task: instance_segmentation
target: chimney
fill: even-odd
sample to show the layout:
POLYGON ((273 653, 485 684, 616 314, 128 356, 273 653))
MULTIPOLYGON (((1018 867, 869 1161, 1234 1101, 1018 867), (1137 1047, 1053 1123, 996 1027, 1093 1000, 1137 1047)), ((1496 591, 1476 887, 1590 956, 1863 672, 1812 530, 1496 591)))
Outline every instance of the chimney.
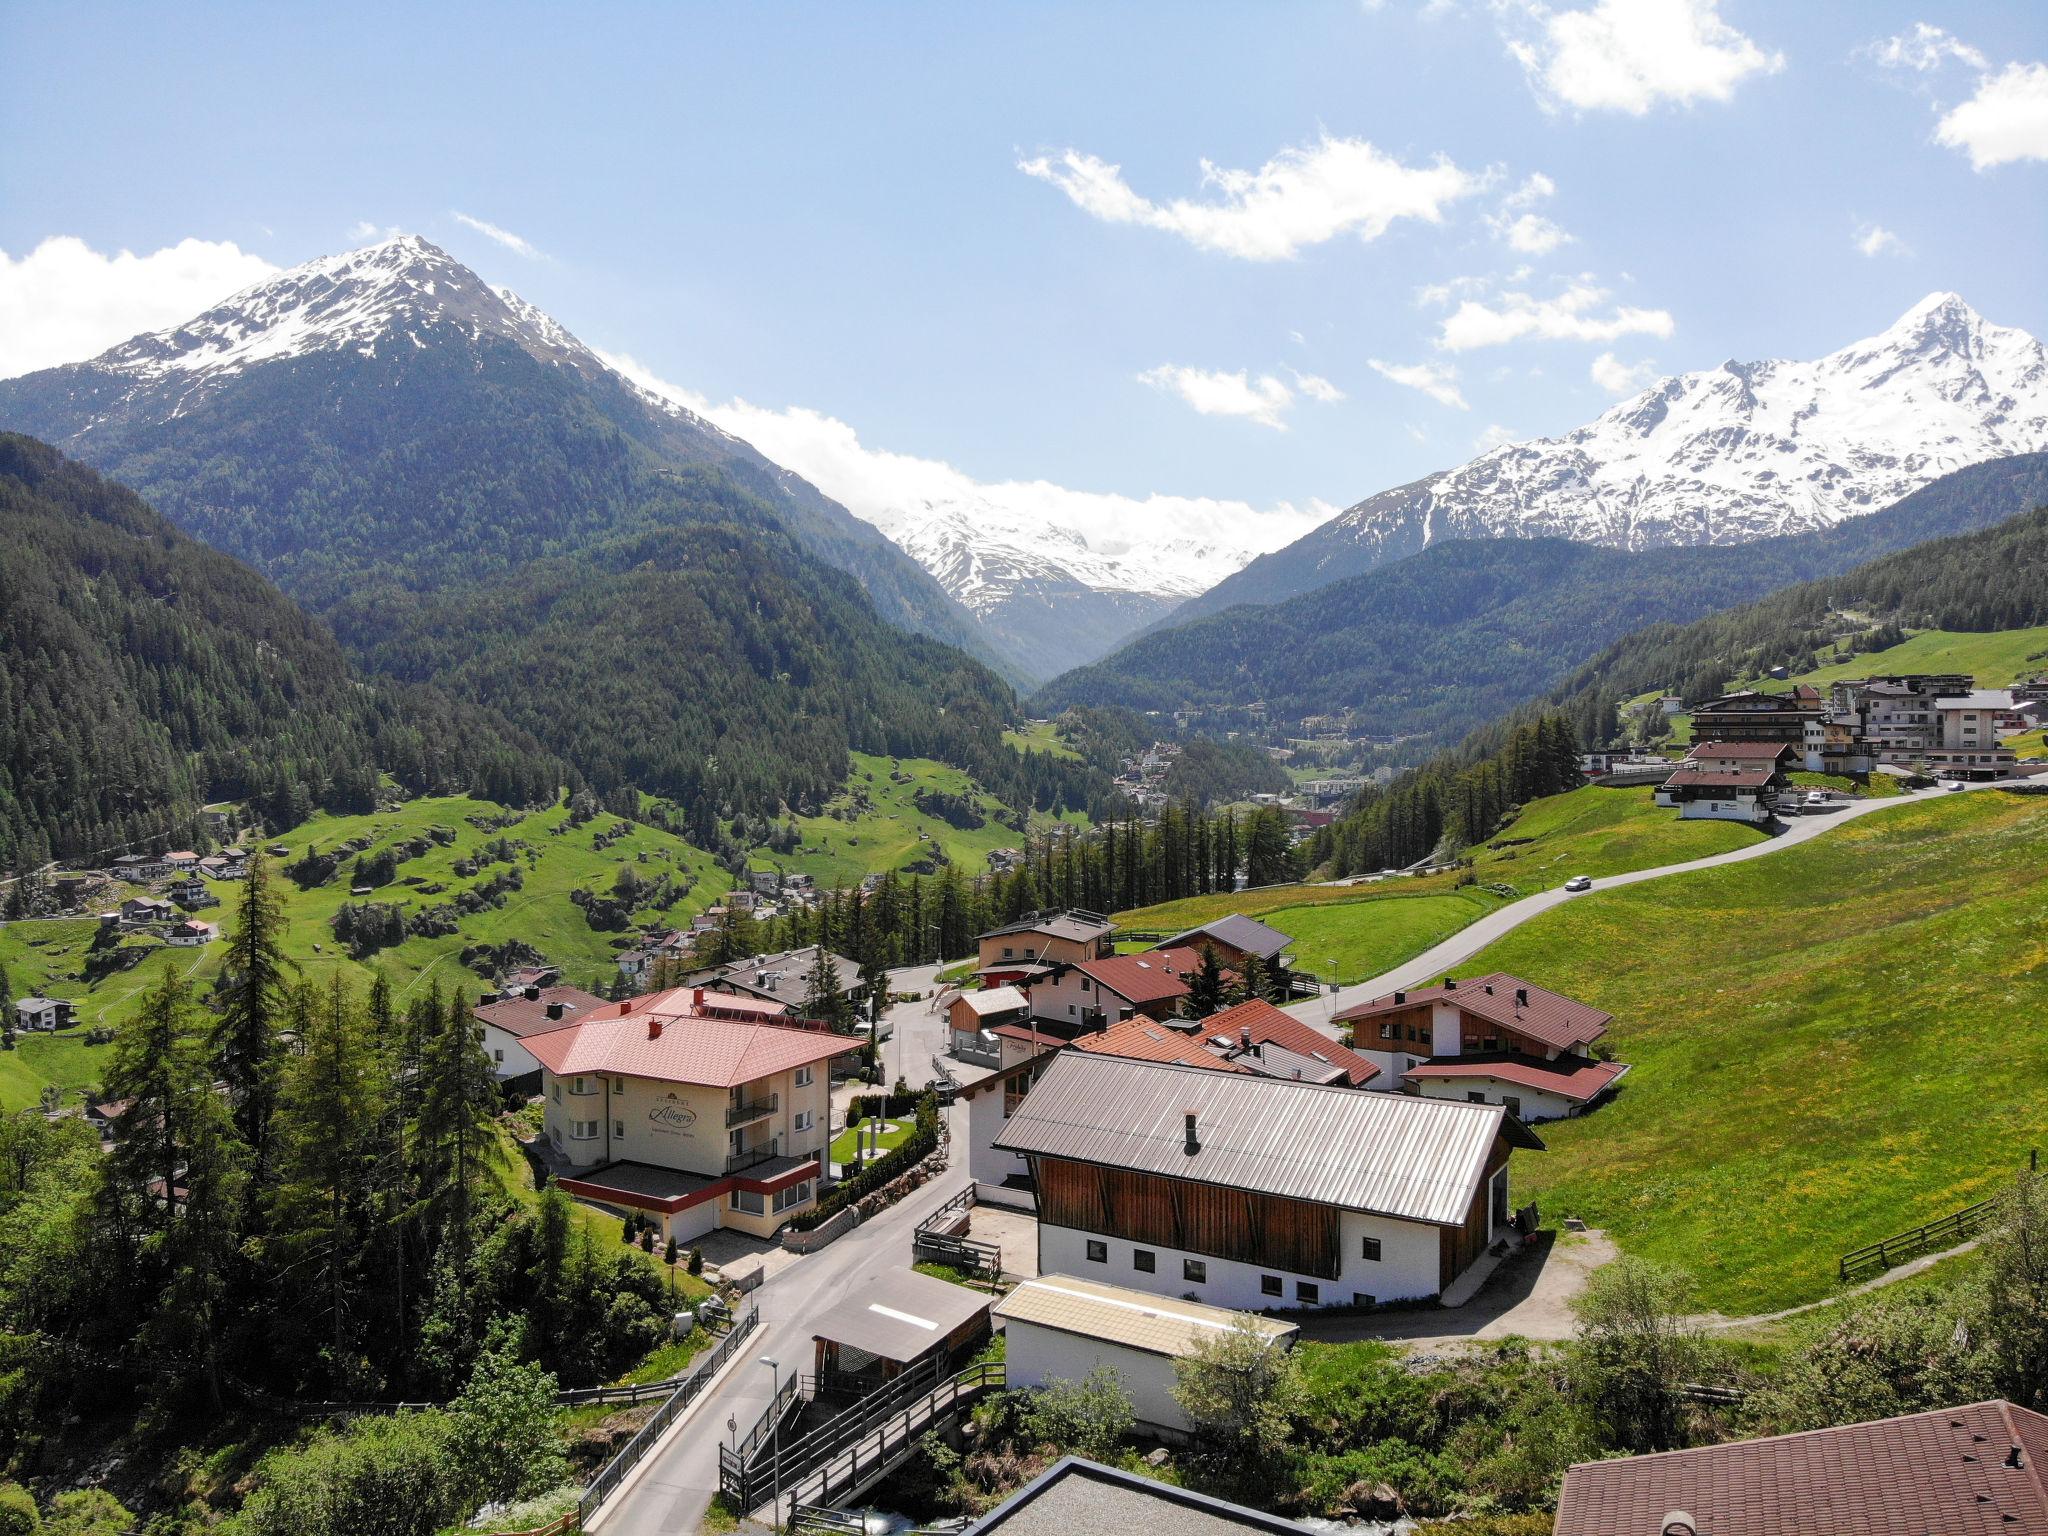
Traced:
POLYGON ((651 1041, 660 1039, 662 1028, 662 1022, 659 1017, 650 1015, 648 1022, 648 1039, 651 1041))
POLYGON ((1457 982, 1455 978, 1447 975, 1444 979, 1443 986, 1446 991, 1455 990, 1457 986, 1457 982))
POLYGON ((488 1006, 500 1000, 496 994, 488 993, 482 993, 479 999, 479 1006, 488 1006))
POLYGON ((548 1002, 546 1009, 546 1017, 550 1020, 558 1020, 562 1018, 566 1010, 566 1005, 559 1001, 548 1002))
POLYGON ((1185 1152, 1189 1155, 1195 1155, 1200 1149, 1197 1126, 1197 1112, 1193 1109, 1188 1109, 1185 1113, 1185 1152))
POLYGON ((1251 1032, 1248 1026, 1242 1026, 1240 1036, 1240 1047, 1243 1052, 1249 1053, 1252 1049, 1252 1039, 1251 1032))
POLYGON ((1698 1536, 1696 1523, 1688 1512, 1681 1510, 1672 1510, 1666 1514, 1661 1522, 1659 1536, 1698 1536))
POLYGON ((1525 1008, 1528 1004, 1528 995, 1526 987, 1518 987, 1515 992, 1515 1005, 1517 1009, 1525 1008))
POLYGON ((1393 1002, 1398 1005, 1406 1003, 1406 994, 1404 990, 1396 990, 1393 994, 1393 1002))
POLYGON ((2011 1469, 2021 1469, 2025 1465, 2023 1449, 2019 1443, 2012 1443, 2003 1465, 2011 1469))
POLYGON ((692 996, 692 1005, 693 1011, 702 1011, 704 995, 704 989, 700 986, 693 989, 692 996))
POLYGON ((539 1001, 541 988, 530 985, 523 989, 524 998, 529 1001, 539 1001))

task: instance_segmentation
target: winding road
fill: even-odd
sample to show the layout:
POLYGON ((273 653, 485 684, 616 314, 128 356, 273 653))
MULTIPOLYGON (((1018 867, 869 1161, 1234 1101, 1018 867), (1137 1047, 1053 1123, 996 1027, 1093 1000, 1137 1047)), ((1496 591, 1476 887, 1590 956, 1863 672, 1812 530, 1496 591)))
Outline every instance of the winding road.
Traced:
MULTIPOLYGON (((1592 892, 1571 893, 1559 888, 1520 899, 1497 909, 1420 954, 1374 978, 1289 1006, 1286 1011, 1332 1035, 1336 1031, 1329 1018, 1337 1011, 1450 972, 1491 943, 1534 918, 1592 892)), ((1803 815, 1774 837, 1732 851, 1693 860, 1602 877, 1594 883, 1595 892, 1773 855, 1813 839, 1846 822, 1906 805, 1940 798, 1949 791, 1934 788, 1883 798, 1849 802, 1819 815, 1803 815)), ((1995 783, 1965 784, 1966 791, 1995 788, 1995 783)))

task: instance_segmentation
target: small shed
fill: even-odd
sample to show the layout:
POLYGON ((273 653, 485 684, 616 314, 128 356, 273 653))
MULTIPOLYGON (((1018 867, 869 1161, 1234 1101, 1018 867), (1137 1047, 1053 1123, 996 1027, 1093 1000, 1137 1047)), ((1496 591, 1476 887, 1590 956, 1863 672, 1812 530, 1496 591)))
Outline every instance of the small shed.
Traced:
POLYGON ((1291 1346, 1298 1329, 1295 1324, 1067 1275, 1049 1275, 1025 1281, 992 1309, 1004 1322, 1007 1385, 1012 1388, 1039 1387, 1052 1380, 1080 1381, 1099 1366, 1114 1369, 1131 1400, 1139 1428, 1171 1438, 1187 1435, 1190 1425, 1173 1395, 1176 1360, 1193 1354, 1200 1340, 1228 1333, 1245 1316, 1265 1337, 1291 1346))
POLYGON ((821 1391, 863 1393, 931 1360, 946 1368, 986 1337, 990 1330, 990 1298, 973 1290, 899 1266, 882 1272, 860 1285, 814 1325, 815 1369, 821 1391))

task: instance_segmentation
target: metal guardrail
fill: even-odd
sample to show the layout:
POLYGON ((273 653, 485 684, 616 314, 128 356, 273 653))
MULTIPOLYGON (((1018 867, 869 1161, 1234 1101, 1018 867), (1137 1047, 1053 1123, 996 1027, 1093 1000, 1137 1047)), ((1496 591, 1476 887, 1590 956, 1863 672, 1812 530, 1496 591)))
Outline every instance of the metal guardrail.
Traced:
POLYGON ((1983 1201, 1904 1232, 1855 1249, 1843 1255, 1839 1262, 1839 1278, 1845 1282, 1880 1273, 1910 1259, 1954 1245, 1974 1235, 1988 1222, 1995 1206, 1995 1201, 1983 1201))
POLYGON ((699 1397, 708 1383, 759 1325, 759 1309, 750 1306, 736 1316, 733 1326, 691 1374, 682 1380, 648 1422, 593 1478, 580 1499, 577 1514, 586 1525, 628 1473, 644 1458, 671 1423, 699 1397))
POLYGON ((729 1106, 725 1112, 725 1127, 730 1129, 776 1113, 779 1108, 779 1093, 771 1092, 766 1099, 751 1103, 729 1106))
POLYGON ((784 1486, 793 1503, 826 1506, 857 1493, 902 1464, 925 1433, 951 1424, 983 1392, 1002 1389, 1007 1379, 1002 1362, 984 1362, 945 1379, 923 1394, 869 1422, 861 1432, 827 1455, 816 1468, 784 1486))
POLYGON ((794 1536, 863 1536, 866 1524, 861 1516, 818 1506, 798 1505, 791 1513, 790 1529, 794 1536))
POLYGON ((762 1145, 729 1155, 724 1159, 724 1172, 730 1175, 780 1156, 781 1139, 778 1135, 762 1145))

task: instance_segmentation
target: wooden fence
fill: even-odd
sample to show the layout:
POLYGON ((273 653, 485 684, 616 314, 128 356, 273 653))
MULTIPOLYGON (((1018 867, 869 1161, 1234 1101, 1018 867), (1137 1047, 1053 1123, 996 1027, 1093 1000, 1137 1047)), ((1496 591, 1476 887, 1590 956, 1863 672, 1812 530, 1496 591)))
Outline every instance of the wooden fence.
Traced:
POLYGON ((1844 1283, 1881 1273, 1907 1260, 1957 1245, 1978 1233, 1990 1218, 1996 1202, 1983 1201, 1904 1232, 1858 1248, 1841 1256, 1838 1275, 1844 1283))

